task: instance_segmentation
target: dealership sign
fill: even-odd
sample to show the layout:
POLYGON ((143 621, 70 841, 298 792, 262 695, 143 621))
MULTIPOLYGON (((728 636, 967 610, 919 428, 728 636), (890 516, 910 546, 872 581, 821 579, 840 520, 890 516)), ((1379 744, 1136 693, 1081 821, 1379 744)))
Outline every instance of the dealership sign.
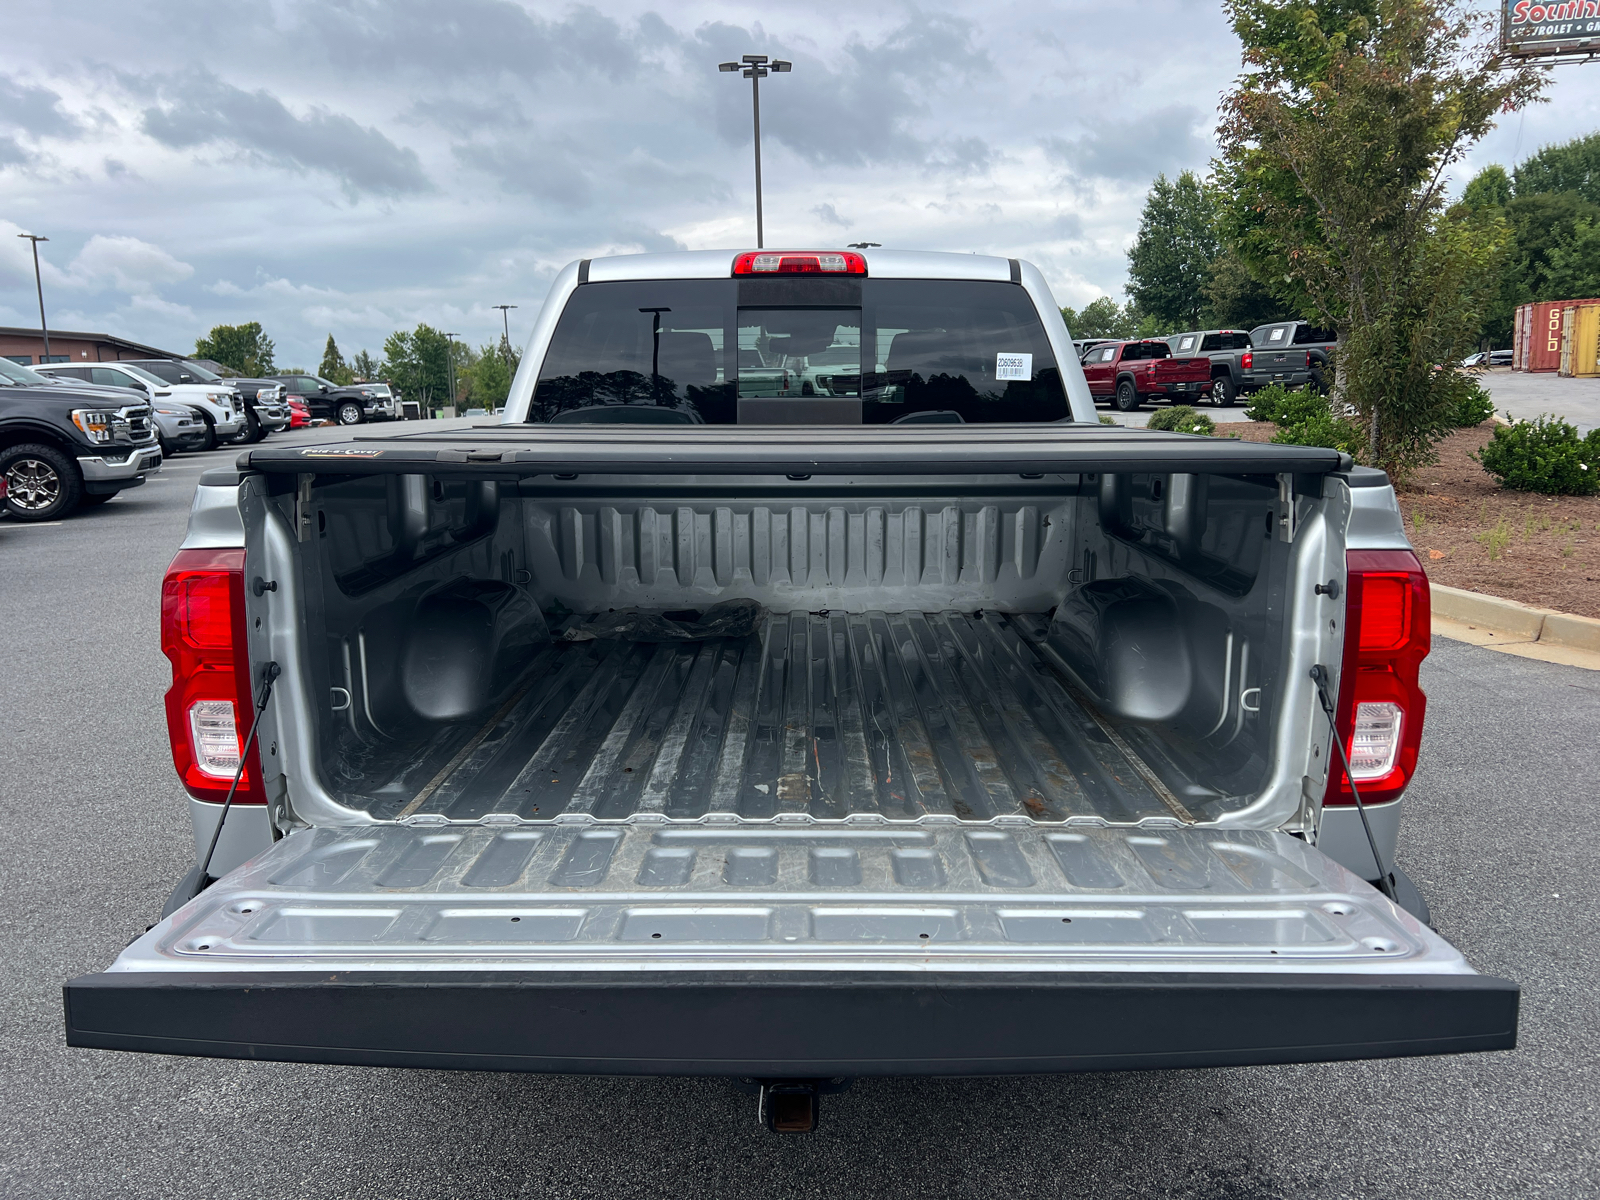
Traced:
POLYGON ((1534 0, 1505 0, 1502 27, 1502 43, 1505 53, 1515 56, 1588 55, 1600 54, 1600 0, 1554 0, 1550 3, 1541 3, 1534 0))

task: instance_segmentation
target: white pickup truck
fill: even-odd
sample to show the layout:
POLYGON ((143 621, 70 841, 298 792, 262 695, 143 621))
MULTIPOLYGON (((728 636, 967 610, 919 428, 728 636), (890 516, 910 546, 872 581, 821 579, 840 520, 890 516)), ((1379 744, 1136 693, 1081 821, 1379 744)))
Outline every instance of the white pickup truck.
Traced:
POLYGON ((987 1074, 1303 1062, 1512 1048, 1518 987, 1477 973, 1429 926, 1421 899, 1393 863, 1403 794, 1416 766, 1425 709, 1417 671, 1429 647, 1429 594, 1385 477, 1332 451, 1101 426, 1053 296, 1030 264, 969 255, 768 251, 627 256, 571 264, 553 283, 500 422, 445 432, 381 432, 308 447, 256 448, 204 476, 162 599, 171 746, 193 813, 197 864, 160 919, 107 969, 65 985, 67 1040, 79 1046, 264 1060, 554 1072, 718 1075, 756 1082, 770 1128, 809 1129, 820 1094, 855 1076, 987 1074), (795 395, 817 355, 840 382, 795 395))

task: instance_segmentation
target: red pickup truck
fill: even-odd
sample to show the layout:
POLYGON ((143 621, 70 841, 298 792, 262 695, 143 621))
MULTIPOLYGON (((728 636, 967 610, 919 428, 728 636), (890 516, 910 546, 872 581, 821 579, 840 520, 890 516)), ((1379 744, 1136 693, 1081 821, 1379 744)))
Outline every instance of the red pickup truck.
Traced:
POLYGON ((1167 398, 1178 400, 1209 395, 1212 385, 1210 360, 1204 357, 1174 357, 1170 346, 1164 341, 1150 339, 1099 344, 1090 349, 1082 359, 1082 367, 1092 395, 1097 399, 1106 398, 1120 411, 1128 412, 1139 408, 1146 399, 1167 398))

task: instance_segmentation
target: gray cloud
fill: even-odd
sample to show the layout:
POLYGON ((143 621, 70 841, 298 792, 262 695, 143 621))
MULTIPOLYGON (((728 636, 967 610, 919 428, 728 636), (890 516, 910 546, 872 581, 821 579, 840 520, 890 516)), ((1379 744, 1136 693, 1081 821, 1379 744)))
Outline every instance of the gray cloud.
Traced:
POLYGON ((585 167, 585 157, 577 146, 556 141, 539 144, 528 138, 503 138, 490 142, 469 142, 452 146, 452 152, 459 163, 493 177, 507 192, 535 197, 570 207, 588 207, 593 195, 585 167))
POLYGON ((1080 240, 1084 235, 1083 219, 1077 214, 1068 212, 1057 215, 1044 230, 1050 237, 1060 240, 1080 240))
MULTIPOLYGON (((560 20, 546 20, 507 0, 454 0, 445 11, 433 0, 347 0, 342 3, 319 4, 299 11, 307 35, 303 44, 325 55, 330 64, 386 72, 411 68, 433 75, 465 74, 485 83, 500 73, 524 80, 550 73, 602 74, 617 81, 637 74, 640 54, 650 47, 616 21, 589 7, 576 8, 560 20)), ((650 27, 658 45, 666 25, 656 17, 650 27)))
POLYGON ((1159 173, 1172 174, 1183 169, 1203 167, 1211 152, 1209 143, 1194 135, 1194 129, 1207 121, 1207 116, 1195 108, 1182 104, 1167 106, 1130 119, 1101 122, 1088 134, 1076 139, 1046 138, 1043 143, 1048 157, 1077 178, 1093 177, 1126 182, 1147 182, 1159 173))
POLYGON ((43 86, 24 84, 0 75, 0 123, 22 131, 35 138, 47 136, 73 138, 79 136, 83 129, 82 123, 62 108, 60 94, 43 86))
POLYGON ((816 206, 811 210, 824 224, 848 229, 854 225, 854 221, 841 217, 837 212, 833 204, 829 203, 824 203, 816 206))
POLYGON ((27 155, 19 143, 12 137, 0 135, 0 165, 15 163, 19 164, 27 161, 27 155))
MULTIPOLYGON (((837 66, 812 55, 789 51, 783 46, 729 24, 709 24, 696 31, 696 39, 719 58, 732 60, 752 50, 793 60, 794 73, 767 78, 762 134, 786 145, 813 164, 854 167, 926 162, 946 147, 913 131, 914 122, 928 113, 927 97, 995 70, 987 52, 977 46, 977 24, 952 16, 922 14, 891 31, 882 41, 870 45, 852 36, 843 47, 843 61, 832 59, 837 66)), ((733 144, 749 144, 751 125, 749 85, 736 74, 719 86, 716 102, 717 133, 733 144)), ((976 167, 972 146, 957 141, 951 161, 965 168, 976 167)))
POLYGON ((412 125, 432 125, 457 137, 470 138, 489 131, 527 128, 529 122, 521 104, 513 95, 503 93, 486 99, 475 93, 469 97, 452 95, 432 97, 415 101, 402 119, 412 125))
POLYGON ((924 170, 931 174, 954 175, 960 177, 985 174, 992 166, 996 157, 992 146, 982 139, 974 137, 961 137, 940 142, 931 152, 931 158, 924 170))
POLYGON ((666 234, 640 226, 635 225, 624 228, 618 232, 616 239, 619 243, 626 245, 638 245, 643 252, 651 253, 683 251, 689 249, 683 242, 666 234))
POLYGON ((264 90, 246 92, 205 73, 163 82, 158 89, 161 102, 143 111, 142 126, 151 137, 173 148, 189 148, 212 143, 230 144, 275 164, 327 172, 340 180, 348 192, 391 196, 428 191, 431 187, 415 151, 397 145, 377 129, 362 126, 348 116, 315 106, 303 117, 296 117, 278 98, 264 90))

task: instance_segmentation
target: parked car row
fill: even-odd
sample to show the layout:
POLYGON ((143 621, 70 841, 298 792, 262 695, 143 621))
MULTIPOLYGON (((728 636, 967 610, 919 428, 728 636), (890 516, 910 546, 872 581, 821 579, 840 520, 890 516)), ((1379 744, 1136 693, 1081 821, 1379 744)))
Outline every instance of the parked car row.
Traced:
POLYGON ((169 454, 185 448, 212 449, 221 442, 232 441, 248 435, 250 422, 241 398, 223 382, 170 383, 139 364, 128 362, 98 364, 47 364, 34 369, 37 374, 66 386, 77 388, 83 384, 116 389, 130 401, 136 398, 167 411, 162 415, 170 421, 185 410, 202 424, 190 447, 169 442, 162 447, 169 454))
POLYGON ((307 411, 308 419, 327 419, 346 426, 359 424, 371 420, 387 420, 402 419, 398 404, 390 388, 382 383, 366 382, 341 385, 317 376, 301 374, 283 374, 270 377, 283 388, 288 398, 299 401, 307 411))
POLYGON ((1092 394, 1122 411, 1132 411, 1148 400, 1165 399, 1176 401, 1208 395, 1217 406, 1230 406, 1239 398, 1275 383, 1291 388, 1309 385, 1324 390, 1328 353, 1336 344, 1336 334, 1301 321, 1282 321, 1259 326, 1249 332, 1221 329, 1189 331, 1152 339, 1082 339, 1074 341, 1092 394))
POLYGON ((337 385, 314 376, 276 375, 264 378, 228 379, 189 359, 147 359, 88 364, 57 363, 31 368, 0 358, 0 510, 15 520, 36 521, 56 519, 85 504, 101 504, 122 490, 139 485, 174 454, 212 450, 228 443, 254 443, 283 430, 303 427, 321 419, 347 425, 399 416, 391 389, 381 384, 337 385))

